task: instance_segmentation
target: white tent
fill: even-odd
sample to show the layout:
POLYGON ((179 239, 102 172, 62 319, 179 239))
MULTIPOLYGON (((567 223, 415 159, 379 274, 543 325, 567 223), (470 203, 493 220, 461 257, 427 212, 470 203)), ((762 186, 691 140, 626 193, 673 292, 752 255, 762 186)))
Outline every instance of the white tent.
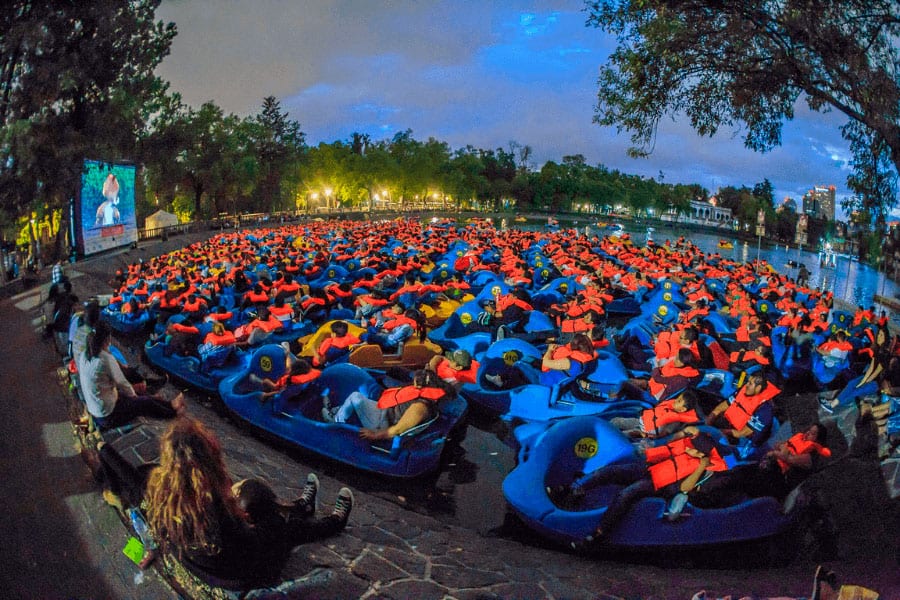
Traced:
POLYGON ((157 229, 177 225, 179 222, 177 216, 163 210, 158 210, 158 211, 148 216, 145 221, 145 229, 157 229))

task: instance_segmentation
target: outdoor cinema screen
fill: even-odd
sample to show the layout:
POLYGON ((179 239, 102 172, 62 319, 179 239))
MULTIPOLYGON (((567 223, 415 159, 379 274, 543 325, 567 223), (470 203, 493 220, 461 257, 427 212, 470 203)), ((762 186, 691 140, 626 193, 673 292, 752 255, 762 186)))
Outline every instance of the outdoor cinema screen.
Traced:
POLYGON ((78 230, 76 233, 80 252, 85 256, 138 241, 135 210, 135 166, 131 164, 119 164, 85 159, 82 175, 79 205, 76 209, 78 230))

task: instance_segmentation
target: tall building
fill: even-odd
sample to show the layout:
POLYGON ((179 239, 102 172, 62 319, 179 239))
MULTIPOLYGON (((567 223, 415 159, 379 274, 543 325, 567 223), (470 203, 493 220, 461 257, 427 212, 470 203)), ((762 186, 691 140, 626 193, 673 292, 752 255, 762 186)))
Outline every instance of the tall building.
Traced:
POLYGON ((835 218, 835 207, 836 189, 834 185, 826 186, 816 186, 807 192, 803 197, 803 212, 808 215, 821 219, 833 221, 835 218))

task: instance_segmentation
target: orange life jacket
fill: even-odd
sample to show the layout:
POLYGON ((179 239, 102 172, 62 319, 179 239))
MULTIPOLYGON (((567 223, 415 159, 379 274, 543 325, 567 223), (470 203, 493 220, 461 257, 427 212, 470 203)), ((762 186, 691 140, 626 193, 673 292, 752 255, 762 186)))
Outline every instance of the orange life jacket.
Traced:
POLYGON ((381 395, 377 403, 378 408, 383 410, 410 402, 419 399, 423 399, 435 402, 443 398, 447 394, 443 389, 426 387, 418 388, 414 386, 405 386, 398 388, 390 388, 385 390, 381 395))
POLYGON ((761 404, 770 400, 780 393, 780 389, 774 386, 771 382, 767 382, 766 388, 761 392, 753 396, 746 396, 745 391, 746 387, 742 388, 736 396, 734 401, 730 404, 724 413, 725 419, 737 430, 743 429, 749 421, 753 414, 761 404))
MULTIPOLYGON (((790 454, 797 456, 805 454, 817 453, 822 456, 827 457, 831 457, 831 451, 826 447, 818 443, 804 439, 804 432, 795 434, 786 442, 785 447, 790 454)), ((783 473, 786 473, 791 467, 788 463, 779 458, 777 462, 783 473)))
MULTIPOLYGON (((565 358, 568 358, 583 364, 592 360, 596 357, 593 353, 589 354, 581 351, 574 351, 567 344, 556 348, 551 355, 551 360, 557 360, 565 358)), ((547 372, 551 370, 542 366, 542 371, 547 372)))
POLYGON ((236 343, 236 339, 234 335, 231 331, 225 330, 222 334, 218 335, 213 332, 207 334, 204 339, 204 343, 220 346, 224 346, 231 345, 236 343))
POLYGON ((450 382, 470 383, 474 384, 477 380, 477 372, 480 364, 473 360, 468 369, 460 370, 456 370, 450 367, 450 361, 444 357, 438 364, 436 368, 436 373, 442 380, 450 382))
MULTIPOLYGON (((689 438, 684 438, 658 448, 648 448, 647 455, 648 471, 656 491, 668 485, 679 482, 691 475, 699 466, 701 459, 689 455, 685 452, 685 448, 689 447, 693 448, 689 438), (656 453, 650 451, 662 448, 664 452, 656 453)), ((724 471, 728 469, 727 465, 715 448, 709 454, 710 463, 706 469, 712 471, 724 471)))
POLYGON ((650 436, 658 435, 662 428, 673 423, 695 423, 699 421, 699 417, 695 409, 679 412, 672 409, 675 399, 671 399, 660 402, 655 408, 642 410, 641 419, 642 431, 650 436))
POLYGON ((525 311, 529 311, 533 310, 533 306, 511 294, 505 294, 507 295, 498 296, 496 302, 496 309, 501 312, 514 305, 519 307, 525 311))

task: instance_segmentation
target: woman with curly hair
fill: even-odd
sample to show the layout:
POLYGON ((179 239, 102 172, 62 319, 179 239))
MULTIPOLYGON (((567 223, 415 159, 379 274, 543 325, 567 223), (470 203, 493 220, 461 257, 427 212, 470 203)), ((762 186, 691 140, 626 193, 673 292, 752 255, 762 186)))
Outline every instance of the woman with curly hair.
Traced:
MULTIPOLYGON (((242 589, 269 582, 277 576, 293 547, 304 542, 335 534, 345 528, 353 503, 353 493, 347 488, 341 488, 332 513, 324 518, 313 519, 319 482, 315 474, 310 474, 299 498, 289 504, 280 502, 269 486, 261 480, 246 480, 233 484, 225 466, 219 441, 200 421, 179 417, 160 438, 160 464, 149 472, 141 504, 145 511, 150 528, 162 549, 177 556, 187 569, 211 584, 232 589, 242 589)), ((129 503, 139 502, 142 476, 109 445, 100 447, 102 470, 114 493, 122 494, 129 503)), ((104 496, 109 502, 111 495, 105 491, 104 496)))

